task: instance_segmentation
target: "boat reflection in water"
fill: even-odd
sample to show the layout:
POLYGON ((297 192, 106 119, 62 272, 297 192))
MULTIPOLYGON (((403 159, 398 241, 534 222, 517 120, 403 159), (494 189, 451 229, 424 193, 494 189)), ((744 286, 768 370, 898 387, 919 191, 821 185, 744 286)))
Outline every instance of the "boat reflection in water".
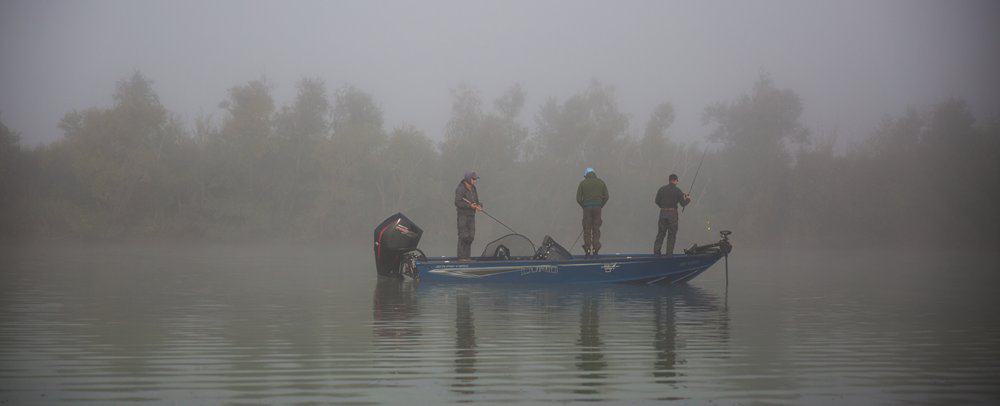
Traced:
POLYGON ((597 387, 601 386, 607 376, 601 372, 607 369, 608 364, 605 360, 602 351, 603 344, 601 340, 599 302, 597 297, 588 295, 582 298, 579 327, 579 337, 576 342, 578 349, 575 366, 581 372, 578 376, 583 388, 574 390, 575 393, 588 394, 594 394, 598 393, 597 387))
MULTIPOLYGON (((412 321, 413 316, 418 313, 418 308, 415 293, 416 284, 405 281, 380 278, 377 283, 373 301, 373 319, 376 338, 383 344, 391 344, 396 340, 405 340, 419 335, 419 326, 412 321)), ((407 342, 394 343, 403 345, 407 342)))
POLYGON ((464 394, 474 394, 476 375, 476 341, 475 326, 470 299, 467 295, 462 294, 456 297, 455 340, 455 357, 454 362, 456 381, 452 386, 453 391, 464 394))
POLYGON ((697 364, 712 363, 714 358, 727 356, 729 317, 719 298, 708 291, 684 284, 673 286, 650 286, 604 285, 570 289, 547 286, 504 286, 477 284, 419 286, 411 281, 383 279, 376 285, 374 306, 376 350, 386 356, 386 362, 397 363, 404 372, 412 368, 423 372, 399 385, 439 385, 468 400, 502 399, 506 397, 561 400, 601 400, 620 399, 625 391, 651 391, 642 398, 664 400, 682 398, 671 391, 684 385, 684 367, 690 362, 697 364), (450 358, 450 368, 441 363, 450 358))

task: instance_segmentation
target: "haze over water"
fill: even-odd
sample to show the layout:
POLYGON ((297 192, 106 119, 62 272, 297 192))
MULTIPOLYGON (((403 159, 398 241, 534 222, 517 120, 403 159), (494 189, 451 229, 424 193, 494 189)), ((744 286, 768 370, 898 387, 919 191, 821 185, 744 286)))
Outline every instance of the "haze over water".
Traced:
POLYGON ((494 2, 38 1, 6 0, 0 8, 0 403, 350 403, 433 404, 467 402, 751 403, 900 404, 1000 403, 1000 318, 996 318, 1000 229, 1000 1, 512 1, 494 2), (488 242, 512 231, 539 241, 548 235, 579 255, 582 203, 573 199, 586 167, 607 183, 610 198, 602 210, 601 253, 650 253, 661 212, 653 197, 673 173, 693 202, 681 210, 677 249, 718 241, 721 229, 734 231, 729 286, 721 263, 683 287, 559 287, 448 285, 378 281, 372 259, 372 227, 400 212, 424 229, 419 249, 433 256, 456 253, 455 188, 465 172, 478 172, 478 194, 487 211, 477 217, 474 255, 488 242))
POLYGON ((690 284, 675 287, 567 286, 560 288, 414 284, 377 280, 368 250, 332 250, 327 247, 86 245, 49 246, 3 250, 0 279, 0 402, 14 404, 64 401, 104 403, 125 401, 199 403, 246 402, 446 403, 472 401, 531 402, 599 400, 623 403, 669 401, 731 403, 992 403, 1000 399, 1000 321, 985 309, 996 309, 997 255, 938 252, 795 252, 735 251, 730 260, 730 283, 727 291, 721 262, 690 284))

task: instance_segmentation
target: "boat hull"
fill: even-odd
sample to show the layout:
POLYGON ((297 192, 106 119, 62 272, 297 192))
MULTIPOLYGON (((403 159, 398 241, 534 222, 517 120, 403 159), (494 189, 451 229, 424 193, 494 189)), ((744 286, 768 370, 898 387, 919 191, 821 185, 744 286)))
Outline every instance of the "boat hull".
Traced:
POLYGON ((715 254, 659 256, 639 254, 629 255, 605 255, 595 258, 577 258, 565 260, 504 260, 474 259, 460 262, 454 258, 431 258, 415 261, 417 276, 422 282, 467 282, 585 284, 614 283, 635 284, 674 284, 692 279, 714 265, 723 256, 715 254))

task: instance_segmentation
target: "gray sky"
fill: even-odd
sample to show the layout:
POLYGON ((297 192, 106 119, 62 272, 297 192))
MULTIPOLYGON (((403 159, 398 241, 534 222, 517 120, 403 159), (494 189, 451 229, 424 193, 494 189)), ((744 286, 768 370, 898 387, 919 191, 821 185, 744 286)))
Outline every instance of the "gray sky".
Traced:
POLYGON ((480 89, 487 105, 509 85, 519 81, 529 95, 523 122, 531 126, 539 104, 549 97, 566 98, 596 79, 616 87, 621 108, 632 116, 631 132, 638 135, 654 105, 669 100, 678 110, 672 137, 682 141, 701 139, 709 130, 700 124, 700 114, 707 103, 732 99, 749 90, 760 73, 769 72, 779 87, 795 89, 805 102, 804 123, 817 133, 838 132, 841 147, 869 133, 884 115, 902 113, 908 105, 923 107, 949 96, 966 98, 980 119, 1000 114, 1000 1, 750 1, 628 2, 532 1, 365 2, 3 1, 0 5, 0 116, 30 146, 60 138, 57 122, 69 110, 110 105, 115 83, 137 69, 155 81, 155 88, 166 107, 189 122, 198 114, 222 115, 217 106, 228 88, 266 75, 280 105, 294 96, 294 83, 304 76, 324 78, 330 91, 349 82, 374 95, 383 108, 388 128, 411 123, 438 140, 451 111, 449 90, 464 81, 480 89))

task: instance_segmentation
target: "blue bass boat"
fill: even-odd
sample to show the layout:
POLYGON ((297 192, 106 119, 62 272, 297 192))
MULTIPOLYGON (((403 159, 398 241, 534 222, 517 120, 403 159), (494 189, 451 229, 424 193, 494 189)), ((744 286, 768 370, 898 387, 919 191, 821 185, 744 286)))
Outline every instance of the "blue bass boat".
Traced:
POLYGON ((718 261, 727 257, 732 248, 728 238, 730 231, 722 231, 720 241, 702 246, 696 245, 679 254, 668 256, 645 254, 620 254, 585 257, 574 256, 547 235, 537 250, 529 239, 519 234, 509 234, 488 244, 481 256, 460 260, 455 257, 428 257, 416 247, 423 231, 402 214, 398 213, 384 220, 374 231, 374 250, 378 274, 383 277, 408 278, 431 282, 547 283, 568 284, 618 283, 639 284, 674 284, 690 280, 705 271, 718 261))

